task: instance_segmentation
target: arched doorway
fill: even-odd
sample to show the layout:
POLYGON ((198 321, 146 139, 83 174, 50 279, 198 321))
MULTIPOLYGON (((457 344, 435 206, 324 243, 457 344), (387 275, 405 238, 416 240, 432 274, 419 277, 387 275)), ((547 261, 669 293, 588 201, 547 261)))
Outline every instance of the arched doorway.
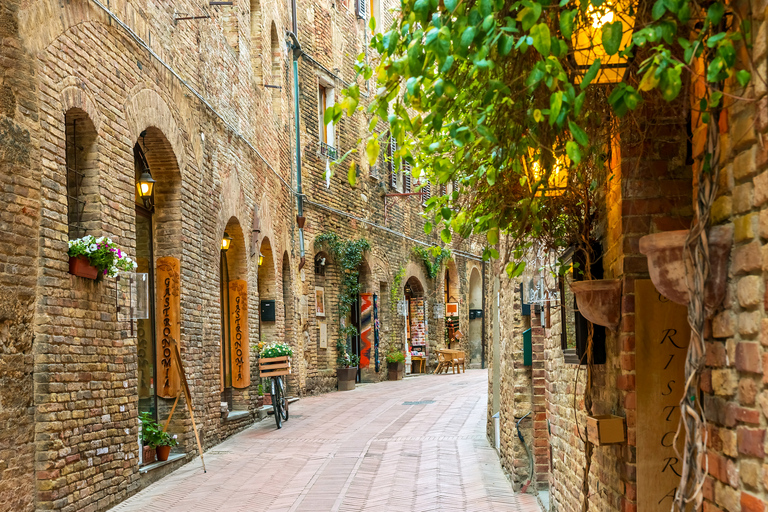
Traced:
POLYGON ((473 268, 470 275, 469 288, 469 307, 470 311, 469 330, 468 336, 469 342, 469 363, 471 367, 479 368, 483 366, 482 336, 483 314, 482 279, 481 275, 477 268, 473 268))
POLYGON ((445 268, 444 277, 444 293, 445 315, 445 343, 447 348, 460 348, 462 335, 461 333, 460 316, 459 299, 460 298, 458 273, 454 261, 448 261, 445 268))
POLYGON ((260 340, 266 344, 277 342, 276 319, 276 287, 273 254, 269 238, 264 237, 261 243, 259 255, 258 284, 258 294, 260 303, 259 312, 259 332, 260 340))
POLYGON ((167 417, 173 400, 180 390, 180 383, 171 352, 173 339, 181 346, 180 332, 181 316, 180 286, 181 222, 181 179, 176 157, 169 141, 159 129, 150 127, 142 132, 133 148, 135 180, 137 184, 148 175, 154 180, 154 185, 145 197, 140 196, 140 186, 135 189, 136 254, 137 272, 148 274, 149 301, 148 318, 137 320, 138 413, 147 413, 156 420, 167 417))
POLYGON ((428 359, 426 303, 424 287, 417 277, 411 276, 404 285, 404 295, 406 303, 405 332, 406 368, 407 374, 416 369, 417 363, 419 368, 426 369, 426 363, 428 359))
POLYGON ((241 393, 235 390, 247 388, 250 384, 249 345, 248 335, 247 272, 246 246, 242 230, 238 219, 232 217, 227 224, 222 236, 219 262, 221 330, 220 363, 221 402, 226 403, 230 411, 246 405, 241 393))
POLYGON ((367 260, 363 259, 358 267, 358 291, 355 301, 350 310, 350 323, 356 328, 357 334, 351 339, 351 351, 360 359, 356 380, 361 383, 365 374, 367 380, 372 380, 368 370, 374 357, 373 348, 374 339, 373 312, 372 273, 367 260))
MULTIPOLYGON (((282 296, 283 338, 282 342, 287 344, 293 349, 294 355, 293 360, 296 364, 304 359, 294 332, 294 295, 292 291, 292 286, 290 262, 288 252, 283 253, 281 278, 282 284, 282 296)), ((289 394, 294 395, 298 395, 298 381, 299 375, 298 368, 286 378, 289 394)))

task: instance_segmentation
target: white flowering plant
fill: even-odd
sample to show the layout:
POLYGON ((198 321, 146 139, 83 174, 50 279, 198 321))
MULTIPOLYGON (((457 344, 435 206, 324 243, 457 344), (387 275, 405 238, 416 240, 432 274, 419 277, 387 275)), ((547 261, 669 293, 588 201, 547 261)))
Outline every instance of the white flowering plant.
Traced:
POLYGON ((265 358, 270 358, 286 356, 292 357, 293 353, 293 349, 288 345, 283 343, 274 343, 268 345, 262 349, 260 353, 260 357, 265 358))
POLYGON ((100 277, 106 276, 110 277, 114 277, 121 271, 131 272, 137 268, 137 264, 117 247, 111 239, 103 236, 98 238, 91 235, 86 236, 78 239, 68 241, 68 253, 69 257, 85 256, 91 265, 97 268, 100 277))

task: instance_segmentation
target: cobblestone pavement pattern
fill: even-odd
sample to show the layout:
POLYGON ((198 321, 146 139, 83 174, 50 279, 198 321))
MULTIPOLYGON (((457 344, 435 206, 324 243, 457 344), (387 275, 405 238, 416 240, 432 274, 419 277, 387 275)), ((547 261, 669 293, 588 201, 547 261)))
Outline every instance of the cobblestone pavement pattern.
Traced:
POLYGON ((225 511, 230 512, 281 511, 358 511, 415 512, 490 511, 540 512, 534 496, 514 493, 500 466, 497 456, 485 437, 487 374, 485 370, 470 370, 460 375, 421 376, 400 381, 359 386, 353 391, 332 393, 305 398, 291 405, 290 418, 278 431, 271 416, 213 448, 205 454, 207 473, 203 473, 199 457, 111 510, 118 512, 158 510, 169 511, 225 511))

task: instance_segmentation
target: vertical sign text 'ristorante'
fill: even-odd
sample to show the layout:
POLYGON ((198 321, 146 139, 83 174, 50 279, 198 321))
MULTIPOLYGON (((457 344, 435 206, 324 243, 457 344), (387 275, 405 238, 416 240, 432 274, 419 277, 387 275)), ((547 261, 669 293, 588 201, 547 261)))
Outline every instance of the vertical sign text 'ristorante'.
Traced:
MULTIPOLYGON (((685 381, 684 369, 687 350, 690 338, 686 307, 672 302, 658 292, 650 280, 637 280, 634 285, 635 295, 635 322, 637 417, 636 432, 637 466, 637 511, 670 511, 683 464, 676 452, 674 442, 680 416, 679 403, 683 393, 685 381)), ((678 438, 678 453, 682 453, 683 435, 678 438)))
POLYGON ((169 257, 162 257, 157 259, 156 283, 157 287, 156 299, 157 305, 157 342, 156 353, 157 395, 166 398, 175 398, 180 390, 180 384, 178 370, 172 356, 172 338, 180 345, 180 263, 177 258, 169 257))

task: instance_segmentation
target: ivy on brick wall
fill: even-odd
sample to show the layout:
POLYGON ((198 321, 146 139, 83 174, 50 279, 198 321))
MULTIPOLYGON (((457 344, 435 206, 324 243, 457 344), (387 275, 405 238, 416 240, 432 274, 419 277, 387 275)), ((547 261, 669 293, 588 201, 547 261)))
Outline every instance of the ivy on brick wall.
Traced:
POLYGON ((337 355, 337 362, 341 367, 348 358, 344 356, 351 353, 351 337, 356 336, 358 332, 355 326, 347 325, 346 319, 359 295, 361 287, 359 281, 359 267, 363 260, 365 251, 370 250, 370 244, 366 239, 348 240, 342 239, 334 232, 325 232, 316 237, 314 242, 315 248, 324 247, 332 257, 341 270, 341 277, 338 295, 339 332, 336 343, 337 355))
POLYGON ((451 250, 435 246, 428 249, 421 247, 413 247, 413 253, 420 257, 425 267, 427 274, 430 279, 435 279, 438 275, 444 261, 451 258, 451 250))

